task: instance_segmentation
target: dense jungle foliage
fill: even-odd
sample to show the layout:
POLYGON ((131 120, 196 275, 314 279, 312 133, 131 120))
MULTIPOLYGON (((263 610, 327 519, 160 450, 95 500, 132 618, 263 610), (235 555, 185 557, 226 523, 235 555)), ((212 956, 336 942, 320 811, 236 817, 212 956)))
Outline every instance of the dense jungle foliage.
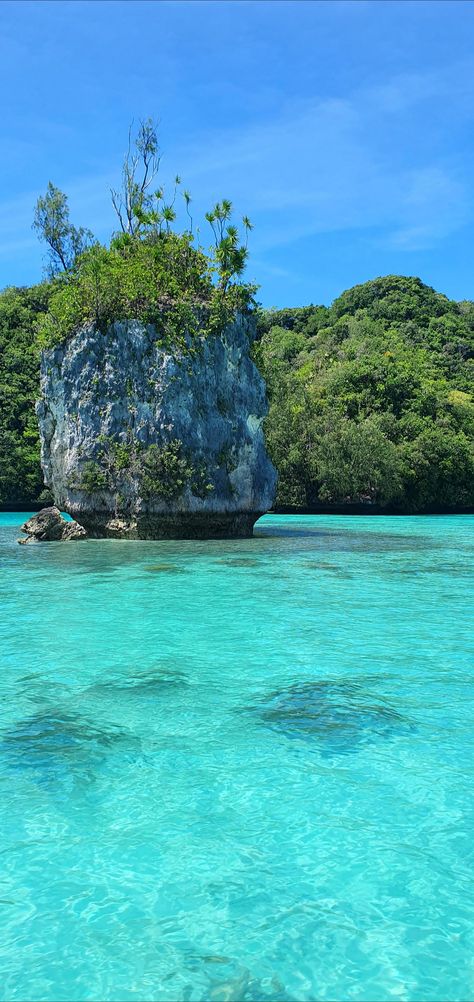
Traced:
POLYGON ((34 287, 19 289, 9 288, 0 293, 0 504, 14 506, 18 504, 37 502, 43 489, 43 479, 39 459, 39 437, 34 405, 39 393, 39 355, 36 340, 37 325, 48 309, 51 288, 45 283, 34 287))
POLYGON ((266 379, 271 406, 266 426, 268 448, 279 471, 278 504, 312 506, 316 504, 366 502, 413 512, 441 506, 474 506, 474 303, 454 303, 414 278, 388 276, 354 287, 335 300, 330 308, 316 307, 263 312, 260 316, 256 359, 266 379))
MULTIPOLYGON (((330 306, 260 312, 254 354, 267 382, 271 410, 266 422, 267 445, 280 474, 277 504, 308 506, 333 503, 368 502, 411 512, 445 506, 474 507, 474 304, 452 302, 414 278, 388 276, 348 290, 330 306)), ((44 326, 52 296, 59 293, 54 281, 28 289, 6 289, 0 296, 0 504, 36 503, 43 488, 39 460, 39 447, 34 405, 38 392, 38 333, 44 326)))

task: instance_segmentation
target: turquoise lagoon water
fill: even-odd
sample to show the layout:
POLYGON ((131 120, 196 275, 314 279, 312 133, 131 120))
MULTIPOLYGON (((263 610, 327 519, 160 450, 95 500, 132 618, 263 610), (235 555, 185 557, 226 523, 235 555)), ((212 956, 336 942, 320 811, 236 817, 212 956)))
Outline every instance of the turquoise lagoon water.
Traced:
POLYGON ((266 517, 257 524, 254 540, 196 543, 99 541, 19 547, 16 542, 22 514, 1 515, 1 626, 0 776, 1 780, 0 997, 6 1000, 371 1000, 465 1000, 474 998, 473 787, 473 517, 405 518, 266 517))

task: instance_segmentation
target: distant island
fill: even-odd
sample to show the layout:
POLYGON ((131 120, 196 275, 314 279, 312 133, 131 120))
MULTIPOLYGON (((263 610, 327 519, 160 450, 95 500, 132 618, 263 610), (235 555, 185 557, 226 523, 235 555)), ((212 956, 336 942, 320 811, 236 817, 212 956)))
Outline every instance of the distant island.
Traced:
POLYGON ((256 358, 266 380, 271 406, 266 428, 268 450, 279 472, 277 505, 309 508, 346 506, 409 513, 474 507, 474 302, 454 302, 412 277, 388 276, 359 285, 343 293, 330 307, 312 307, 263 312, 260 316, 256 358))

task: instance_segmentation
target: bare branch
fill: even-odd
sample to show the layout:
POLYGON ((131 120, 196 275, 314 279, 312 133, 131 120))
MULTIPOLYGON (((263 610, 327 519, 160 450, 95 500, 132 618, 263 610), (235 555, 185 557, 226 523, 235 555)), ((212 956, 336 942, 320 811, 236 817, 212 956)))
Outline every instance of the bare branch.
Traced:
POLYGON ((159 170, 160 160, 156 127, 152 119, 141 122, 135 138, 133 140, 133 121, 129 128, 128 145, 122 168, 122 190, 111 192, 113 206, 118 217, 122 231, 134 236, 144 227, 156 225, 156 212, 154 208, 155 195, 148 192, 159 170))

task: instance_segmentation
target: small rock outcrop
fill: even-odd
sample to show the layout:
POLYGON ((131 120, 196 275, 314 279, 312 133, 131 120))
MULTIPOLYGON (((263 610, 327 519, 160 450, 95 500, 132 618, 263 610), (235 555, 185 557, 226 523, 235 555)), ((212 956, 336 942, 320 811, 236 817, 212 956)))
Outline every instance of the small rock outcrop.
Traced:
POLYGON ((66 344, 44 352, 41 367, 41 400, 37 406, 41 438, 43 473, 58 505, 86 529, 88 536, 128 538, 206 538, 251 535, 255 520, 272 506, 277 475, 265 449, 262 425, 267 409, 264 381, 250 358, 249 349, 254 333, 254 320, 242 317, 227 326, 221 335, 181 335, 179 349, 166 347, 154 325, 133 321, 114 323, 104 332, 91 325, 74 334, 66 344))
POLYGON ((75 521, 65 521, 57 507, 52 506, 42 509, 28 520, 21 527, 21 531, 25 533, 27 538, 17 540, 21 544, 48 541, 67 541, 78 540, 87 538, 87 534, 84 528, 75 521))

